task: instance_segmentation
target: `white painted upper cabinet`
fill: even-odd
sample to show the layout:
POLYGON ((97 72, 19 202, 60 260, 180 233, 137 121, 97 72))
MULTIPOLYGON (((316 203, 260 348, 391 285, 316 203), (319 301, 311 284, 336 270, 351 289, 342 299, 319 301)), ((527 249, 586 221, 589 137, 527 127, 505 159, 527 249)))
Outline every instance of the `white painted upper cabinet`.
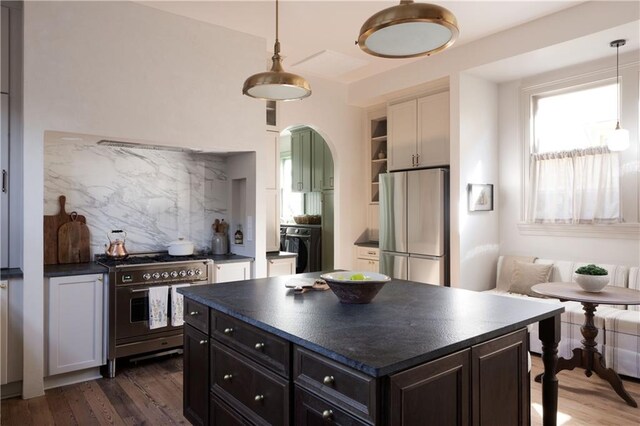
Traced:
POLYGON ((449 165, 449 91, 432 95, 391 105, 388 108, 388 170, 392 171, 422 167, 449 165))
POLYGON ((449 155, 449 91, 436 94, 418 99, 417 103, 418 109, 418 113, 417 132, 418 136, 417 155, 417 167, 441 166, 450 164, 449 155))
POLYGON ((388 171, 406 169, 414 167, 417 141, 417 100, 411 100, 401 103, 388 106, 387 120, 388 126, 388 171))
POLYGON ((247 280, 251 278, 251 262, 245 262, 219 263, 214 263, 214 283, 218 283, 247 280))
POLYGON ((103 274, 97 274, 50 278, 48 288, 48 366, 48 375, 54 375, 103 365, 105 361, 103 346, 103 303, 104 299, 103 274))

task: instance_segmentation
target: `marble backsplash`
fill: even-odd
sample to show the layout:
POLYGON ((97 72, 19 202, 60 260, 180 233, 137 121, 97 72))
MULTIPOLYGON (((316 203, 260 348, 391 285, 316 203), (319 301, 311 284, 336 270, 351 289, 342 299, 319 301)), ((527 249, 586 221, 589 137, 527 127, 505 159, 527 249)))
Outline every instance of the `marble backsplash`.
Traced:
POLYGON ((66 195, 66 210, 85 215, 91 236, 91 254, 103 253, 109 230, 120 229, 127 231, 126 248, 130 253, 166 250, 168 243, 180 237, 193 241, 197 250, 209 250, 212 234, 211 225, 216 218, 227 220, 228 187, 226 162, 224 158, 213 154, 103 146, 80 141, 65 141, 45 142, 44 199, 44 214, 57 214, 59 195, 66 195))

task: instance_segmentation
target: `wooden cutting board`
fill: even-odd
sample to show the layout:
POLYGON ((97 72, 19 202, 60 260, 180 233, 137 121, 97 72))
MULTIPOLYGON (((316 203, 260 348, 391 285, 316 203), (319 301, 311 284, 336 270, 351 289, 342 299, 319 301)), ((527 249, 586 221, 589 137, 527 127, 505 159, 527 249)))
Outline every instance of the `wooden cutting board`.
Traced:
POLYGON ((78 221, 78 216, 76 212, 70 213, 71 221, 61 225, 58 231, 58 261, 60 264, 90 262, 90 249, 89 244, 90 240, 89 229, 84 223, 78 221))
MULTIPOLYGON (((59 198, 60 212, 55 215, 44 215, 44 265, 57 264, 58 262, 58 229, 64 224, 71 221, 71 217, 65 210, 66 197, 62 195, 59 198)), ((83 215, 78 215, 75 221, 82 223, 86 223, 86 219, 83 215)))

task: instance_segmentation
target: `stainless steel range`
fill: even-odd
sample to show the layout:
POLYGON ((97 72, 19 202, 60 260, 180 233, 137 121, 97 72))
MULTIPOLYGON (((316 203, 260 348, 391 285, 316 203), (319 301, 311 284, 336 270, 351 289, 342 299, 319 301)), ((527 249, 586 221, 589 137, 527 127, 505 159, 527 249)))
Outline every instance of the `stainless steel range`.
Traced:
POLYGON ((165 253, 144 253, 146 254, 130 255, 126 260, 115 260, 100 256, 96 258, 97 262, 109 268, 108 303, 108 338, 107 353, 109 378, 115 376, 117 358, 181 348, 183 344, 183 326, 171 327, 171 302, 168 303, 168 326, 154 329, 149 329, 149 288, 156 286, 168 286, 187 283, 194 285, 211 283, 213 278, 213 262, 206 255, 170 256, 165 253))

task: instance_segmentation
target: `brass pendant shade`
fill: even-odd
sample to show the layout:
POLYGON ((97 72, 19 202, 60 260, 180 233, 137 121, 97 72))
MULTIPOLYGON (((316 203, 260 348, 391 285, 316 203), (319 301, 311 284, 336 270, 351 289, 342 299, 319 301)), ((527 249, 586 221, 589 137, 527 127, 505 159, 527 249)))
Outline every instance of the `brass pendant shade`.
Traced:
POLYGON ((276 0, 276 40, 274 46, 274 52, 271 69, 268 71, 255 74, 246 79, 243 86, 243 94, 254 98, 273 101, 284 101, 301 100, 311 95, 311 89, 309 83, 302 77, 296 74, 285 72, 282 66, 282 59, 280 55, 280 44, 278 38, 278 0, 276 0))
POLYGON ((437 5, 425 3, 415 3, 410 0, 402 0, 399 5, 385 9, 373 15, 362 25, 357 43, 362 50, 372 55, 387 58, 409 58, 433 54, 441 51, 451 46, 458 37, 459 32, 456 18, 449 10, 437 5))

